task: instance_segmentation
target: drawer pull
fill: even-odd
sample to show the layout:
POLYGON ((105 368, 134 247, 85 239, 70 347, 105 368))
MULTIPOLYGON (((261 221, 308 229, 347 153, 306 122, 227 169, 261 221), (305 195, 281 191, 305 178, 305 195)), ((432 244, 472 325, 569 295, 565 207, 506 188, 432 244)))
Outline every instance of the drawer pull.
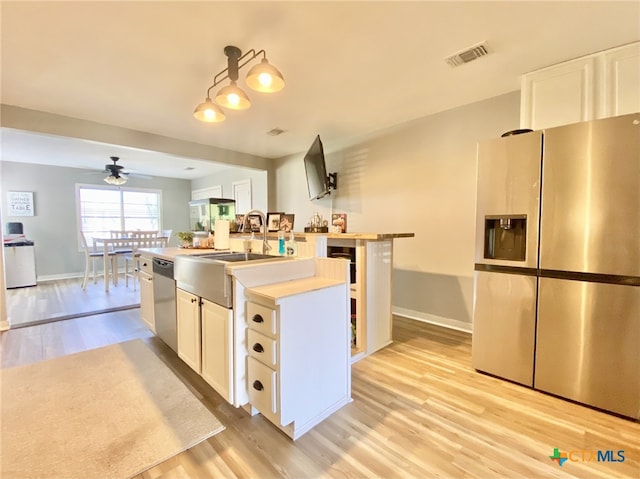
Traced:
POLYGON ((197 302, 197 299, 195 298, 191 298, 191 303, 193 303, 197 302))
POLYGON ((264 386, 263 385, 259 380, 255 380, 253 383, 253 388, 257 390, 257 391, 261 391, 264 390, 264 386))
POLYGON ((263 317, 259 314, 255 314, 252 318, 252 322, 253 321, 256 323, 263 323, 264 321, 263 317))
POLYGON ((255 343, 252 348, 255 352, 262 353, 264 352, 264 350, 263 346, 259 343, 255 343))

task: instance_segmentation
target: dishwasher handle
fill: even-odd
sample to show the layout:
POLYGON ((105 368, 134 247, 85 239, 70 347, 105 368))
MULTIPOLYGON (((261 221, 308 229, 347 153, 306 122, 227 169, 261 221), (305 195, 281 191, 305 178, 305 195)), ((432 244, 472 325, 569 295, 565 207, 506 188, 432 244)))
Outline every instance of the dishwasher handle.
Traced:
POLYGON ((153 260, 153 273, 161 275, 173 279, 174 277, 174 264, 172 261, 164 260, 163 259, 154 257, 153 260))

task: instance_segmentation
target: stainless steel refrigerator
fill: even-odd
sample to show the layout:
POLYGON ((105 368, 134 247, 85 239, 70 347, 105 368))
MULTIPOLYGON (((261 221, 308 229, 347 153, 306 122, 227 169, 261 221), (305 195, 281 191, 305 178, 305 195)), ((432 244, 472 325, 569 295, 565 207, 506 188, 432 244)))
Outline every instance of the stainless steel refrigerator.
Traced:
POLYGON ((473 365, 477 369, 563 397, 630 417, 640 418, 640 113, 526 133, 480 143, 478 147, 478 181, 473 344, 473 365))

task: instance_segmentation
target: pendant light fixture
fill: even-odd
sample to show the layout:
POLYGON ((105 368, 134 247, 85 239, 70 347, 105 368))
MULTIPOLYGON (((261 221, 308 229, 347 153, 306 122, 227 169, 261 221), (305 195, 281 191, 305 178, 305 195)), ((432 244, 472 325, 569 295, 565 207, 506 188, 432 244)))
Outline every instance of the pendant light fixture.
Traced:
POLYGON ((222 122, 226 117, 223 110, 219 106, 212 102, 211 98, 207 97, 205 101, 197 106, 194 112, 194 117, 200 121, 209 122, 222 122))
POLYGON ((236 81, 231 81, 231 84, 222 88, 216 95, 215 99, 218 104, 224 107, 235 110, 242 110, 247 109, 251 106, 251 102, 245 92, 241 88, 237 86, 236 81))
POLYGON ((223 49, 227 59, 228 66, 214 77, 214 82, 208 89, 205 101, 197 106, 194 111, 194 117, 198 120, 211 123, 224 121, 225 113, 220 106, 234 110, 246 110, 252 105, 248 96, 237 84, 240 69, 262 54, 262 59, 260 63, 252 67, 247 74, 246 83, 253 90, 266 93, 276 92, 282 90, 285 84, 284 79, 279 70, 269 63, 264 50, 256 51, 252 49, 243 55, 240 49, 234 46, 228 46, 223 49), (226 79, 230 79, 230 84, 221 88, 215 95, 215 103, 211 100, 210 91, 226 79))

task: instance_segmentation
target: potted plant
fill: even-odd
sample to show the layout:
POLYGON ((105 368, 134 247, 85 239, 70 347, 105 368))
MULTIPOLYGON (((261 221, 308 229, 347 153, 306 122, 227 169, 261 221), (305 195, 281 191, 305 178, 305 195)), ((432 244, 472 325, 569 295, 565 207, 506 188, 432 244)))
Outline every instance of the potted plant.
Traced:
POLYGON ((180 247, 190 247, 193 245, 193 241, 194 235, 192 232, 177 232, 176 235, 179 238, 180 242, 180 247))

